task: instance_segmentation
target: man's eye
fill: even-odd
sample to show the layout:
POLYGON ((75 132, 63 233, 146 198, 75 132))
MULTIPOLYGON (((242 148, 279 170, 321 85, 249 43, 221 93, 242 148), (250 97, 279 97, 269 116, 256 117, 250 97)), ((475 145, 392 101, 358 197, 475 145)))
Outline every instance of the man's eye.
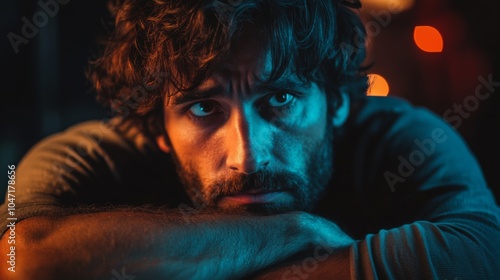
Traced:
POLYGON ((189 108, 190 113, 197 117, 205 117, 213 114, 217 112, 217 108, 212 102, 208 102, 204 101, 205 102, 200 102, 196 103, 189 108))
POLYGON ((295 97, 291 94, 287 93, 276 93, 269 98, 268 101, 270 107, 281 107, 286 105, 293 101, 295 97))

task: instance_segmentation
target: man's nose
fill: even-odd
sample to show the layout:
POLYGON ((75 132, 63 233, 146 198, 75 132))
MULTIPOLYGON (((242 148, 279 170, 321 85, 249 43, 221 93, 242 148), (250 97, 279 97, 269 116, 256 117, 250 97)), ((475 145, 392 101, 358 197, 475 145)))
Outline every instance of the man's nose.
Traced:
POLYGON ((268 165, 270 160, 269 147, 272 140, 265 128, 265 123, 256 116, 252 118, 251 114, 239 113, 232 114, 226 125, 228 126, 226 138, 226 144, 228 148, 226 163, 227 167, 234 171, 246 174, 254 173, 264 168, 268 165))

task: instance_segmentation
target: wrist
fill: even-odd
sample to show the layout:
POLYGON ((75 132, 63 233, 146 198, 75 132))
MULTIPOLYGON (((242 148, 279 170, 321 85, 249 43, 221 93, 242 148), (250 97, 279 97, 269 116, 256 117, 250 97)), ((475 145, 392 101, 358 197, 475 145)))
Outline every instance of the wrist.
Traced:
POLYGON ((336 223, 318 216, 304 212, 297 212, 296 218, 299 237, 301 239, 305 242, 305 246, 313 249, 319 246, 331 248, 335 250, 348 247, 356 241, 339 228, 336 223))

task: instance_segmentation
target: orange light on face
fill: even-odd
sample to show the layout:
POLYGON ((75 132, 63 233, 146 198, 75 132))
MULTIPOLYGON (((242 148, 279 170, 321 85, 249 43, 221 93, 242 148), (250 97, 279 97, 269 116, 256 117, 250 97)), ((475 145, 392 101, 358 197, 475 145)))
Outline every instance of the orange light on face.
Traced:
POLYGON ((388 96, 390 89, 389 85, 385 78, 377 74, 370 74, 368 75, 370 86, 367 92, 368 97, 369 96, 388 96))
POLYGON ((443 38, 440 32, 436 28, 429 26, 416 26, 414 32, 414 39, 417 46, 422 50, 426 52, 433 53, 439 53, 443 51, 443 38))

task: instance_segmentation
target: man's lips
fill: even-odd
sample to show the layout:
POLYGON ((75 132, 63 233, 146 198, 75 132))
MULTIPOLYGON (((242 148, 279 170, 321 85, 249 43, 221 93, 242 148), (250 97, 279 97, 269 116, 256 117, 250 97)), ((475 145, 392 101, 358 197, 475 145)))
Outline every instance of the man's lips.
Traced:
POLYGON ((275 191, 255 190, 255 189, 236 194, 225 196, 220 199, 219 204, 225 204, 227 203, 232 204, 236 203, 237 204, 255 204, 270 203, 277 200, 281 199, 288 195, 285 191, 275 191))

